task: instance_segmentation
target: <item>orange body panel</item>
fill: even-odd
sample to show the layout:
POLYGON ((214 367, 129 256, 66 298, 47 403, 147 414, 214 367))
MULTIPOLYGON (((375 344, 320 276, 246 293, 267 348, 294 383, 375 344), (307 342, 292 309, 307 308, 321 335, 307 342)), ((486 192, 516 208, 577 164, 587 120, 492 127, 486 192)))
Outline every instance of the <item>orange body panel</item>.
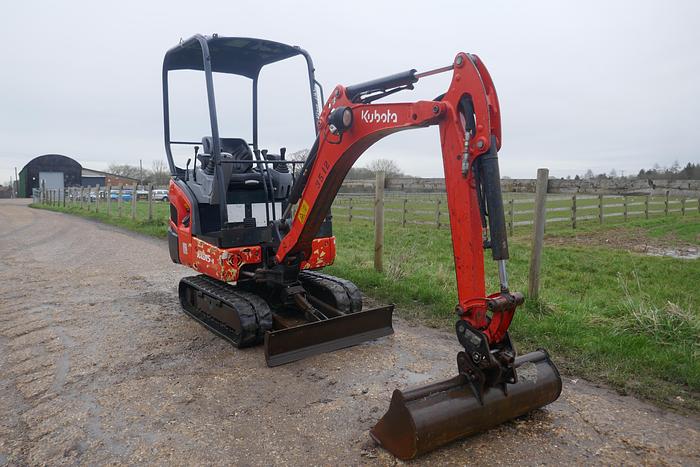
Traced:
POLYGON ((334 261, 336 253, 336 247, 335 236, 329 237, 317 238, 312 241, 312 253, 308 260, 302 261, 301 266, 302 269, 316 269, 331 265, 334 261))

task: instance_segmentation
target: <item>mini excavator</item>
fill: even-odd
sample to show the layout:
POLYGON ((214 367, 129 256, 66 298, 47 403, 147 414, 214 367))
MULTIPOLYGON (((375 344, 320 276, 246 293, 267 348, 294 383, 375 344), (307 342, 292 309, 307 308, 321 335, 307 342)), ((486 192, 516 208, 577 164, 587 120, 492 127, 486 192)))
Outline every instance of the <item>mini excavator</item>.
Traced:
POLYGON ((319 271, 334 262, 336 246, 332 230, 331 205, 349 170, 363 152, 380 139, 400 131, 437 125, 440 134, 458 293, 456 333, 463 350, 457 354, 457 374, 454 378, 407 391, 395 390, 388 411, 369 432, 376 441, 400 459, 410 459, 459 438, 482 431, 557 400, 562 384, 557 369, 543 349, 518 357, 507 330, 524 295, 510 290, 505 263, 509 257, 498 161, 501 138, 500 109, 494 85, 484 63, 474 54, 458 53, 448 66, 420 72, 414 69, 346 87, 337 85, 323 105, 323 89, 315 78, 311 55, 298 47, 262 39, 195 35, 167 51, 162 68, 165 149, 172 177, 169 188, 170 212, 168 239, 171 260, 194 269, 199 274, 181 279, 178 295, 184 312, 238 348, 264 343, 267 365, 276 366, 392 334, 393 305, 363 309, 362 294, 352 282, 319 271), (316 138, 303 165, 287 159, 285 147, 276 154, 260 147, 258 136, 258 79, 264 66, 297 56, 305 58, 316 138), (211 133, 198 141, 171 140, 168 74, 176 70, 204 71, 211 133), (212 73, 236 74, 252 80, 252 142, 219 134, 212 73), (419 80, 440 73, 452 73, 450 88, 434 100, 402 103, 378 103, 385 96, 412 89, 419 80), (497 265, 500 290, 486 295, 483 250, 489 250, 497 265), (193 146, 195 162, 188 159, 184 169, 174 164, 173 145, 193 146))

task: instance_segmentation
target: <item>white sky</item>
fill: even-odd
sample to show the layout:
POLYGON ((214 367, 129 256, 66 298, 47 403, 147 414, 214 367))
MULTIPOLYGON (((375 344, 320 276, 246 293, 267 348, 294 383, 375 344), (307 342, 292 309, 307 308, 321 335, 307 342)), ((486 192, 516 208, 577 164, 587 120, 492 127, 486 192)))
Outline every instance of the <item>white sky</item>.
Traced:
MULTIPOLYGON (((20 2, 2 1, 0 37, 0 181, 8 182, 15 166, 19 169, 33 157, 50 152, 71 156, 88 168, 105 169, 111 162, 150 165, 153 160, 165 157, 162 142, 161 68, 164 51, 195 33, 260 37, 303 46, 313 55, 319 80, 327 92, 338 82, 346 85, 413 68, 424 70, 449 64, 458 51, 477 53, 489 67, 501 100, 504 131, 500 173, 513 177, 534 177, 537 167, 549 167, 553 176, 615 170, 630 174, 654 164, 700 162, 698 114, 700 103, 700 1, 587 1, 583 2, 537 1, 266 2, 256 1, 84 1, 44 2, 27 0, 20 2)), ((291 151, 311 146, 313 137, 306 91, 298 62, 282 66, 262 84, 261 145, 276 149, 283 144, 291 151)), ((357 163, 363 165, 375 158, 393 158, 409 175, 442 176, 437 130, 430 129, 393 135, 371 148, 357 163)), ((173 91, 178 120, 173 126, 198 139, 208 133, 201 117, 202 84, 185 75, 173 91)), ((218 105, 225 121, 222 136, 249 136, 248 95, 235 96, 232 84, 221 80, 218 105)), ((400 93, 394 100, 431 99, 446 89, 446 77, 422 80, 415 91, 400 93)))

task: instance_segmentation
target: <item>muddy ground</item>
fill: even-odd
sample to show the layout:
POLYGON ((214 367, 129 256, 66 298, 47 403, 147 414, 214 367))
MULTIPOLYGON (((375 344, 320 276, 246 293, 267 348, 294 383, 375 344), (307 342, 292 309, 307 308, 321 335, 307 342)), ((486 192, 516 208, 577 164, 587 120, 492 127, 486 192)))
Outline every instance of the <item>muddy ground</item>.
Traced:
POLYGON ((653 256, 664 256, 692 260, 700 258, 700 247, 696 244, 684 241, 671 234, 658 237, 650 236, 645 229, 625 226, 596 231, 578 232, 572 235, 547 235, 546 239, 547 245, 601 246, 624 250, 635 253, 653 256))
MULTIPOLYGON (((316 465, 396 464, 396 460, 369 440, 368 431, 387 408, 392 390, 454 375, 458 345, 453 335, 395 320, 396 335, 367 344, 271 369, 266 367, 261 347, 238 351, 181 313, 176 296, 176 283, 188 270, 169 261, 166 243, 67 215, 31 209, 16 201, 0 201, 0 465, 139 463, 165 464, 316 465)), ((700 421, 664 411, 640 401, 567 376, 560 400, 543 409, 486 433, 448 446, 413 462, 417 465, 456 464, 664 464, 687 465, 700 463, 700 421)))

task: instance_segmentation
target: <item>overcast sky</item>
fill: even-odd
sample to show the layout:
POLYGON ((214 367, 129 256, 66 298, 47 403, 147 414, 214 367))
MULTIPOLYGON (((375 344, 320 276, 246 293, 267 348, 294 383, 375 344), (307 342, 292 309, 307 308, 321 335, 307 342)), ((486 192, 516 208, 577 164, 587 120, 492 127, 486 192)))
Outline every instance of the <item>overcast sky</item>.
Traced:
MULTIPOLYGON (((587 171, 635 173, 643 167, 700 161, 700 1, 514 1, 402 2, 360 1, 336 2, 190 1, 40 1, 2 2, 0 37, 0 181, 7 183, 15 166, 20 170, 32 157, 47 153, 60 153, 77 159, 85 168, 104 169, 112 162, 149 165, 164 156, 162 137, 161 70, 164 51, 195 33, 261 37, 302 46, 314 57, 318 78, 327 92, 338 83, 347 85, 416 67, 419 71, 449 64, 458 50, 478 54, 489 68, 499 94, 503 119, 502 175, 533 178, 538 167, 548 167, 555 177, 587 171)), ((269 70, 261 85, 261 146, 275 149, 282 144, 292 151, 311 146, 313 138, 307 88, 303 86, 303 69, 298 61, 269 70)), ((363 165, 376 158, 392 158, 410 175, 442 176, 438 132, 433 128, 395 134, 371 148, 357 163, 363 165)), ((201 109, 202 83, 185 74, 174 81, 174 130, 198 139, 208 133, 201 109)), ((250 137, 249 102, 245 81, 221 81, 217 86, 218 105, 225 118, 221 135, 250 137)), ((415 91, 400 93, 394 100, 431 99, 445 90, 448 77, 421 79, 415 91)))

